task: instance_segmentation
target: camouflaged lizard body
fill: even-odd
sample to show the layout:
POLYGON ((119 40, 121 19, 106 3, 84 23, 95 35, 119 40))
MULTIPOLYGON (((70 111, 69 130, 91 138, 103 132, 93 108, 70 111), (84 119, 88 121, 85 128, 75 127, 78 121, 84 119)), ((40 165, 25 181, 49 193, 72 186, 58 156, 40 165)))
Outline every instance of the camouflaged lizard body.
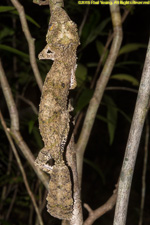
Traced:
POLYGON ((47 207, 50 214, 61 219, 70 219, 72 212, 73 201, 72 196, 70 173, 68 168, 63 161, 63 155, 70 128, 69 124, 71 107, 68 98, 69 90, 75 88, 76 84, 75 74, 76 66, 76 50, 79 43, 76 24, 72 22, 64 10, 58 5, 51 3, 51 17, 48 30, 46 37, 47 45, 39 55, 39 59, 49 59, 54 60, 54 62, 46 77, 43 88, 39 111, 39 124, 40 132, 44 142, 44 148, 40 151, 35 163, 39 167, 46 172, 51 174, 51 177, 49 185, 49 191, 47 199, 48 203, 47 207), (53 169, 48 163, 50 158, 54 158, 54 164, 53 169))
POLYGON ((51 179, 49 183, 49 190, 47 198, 48 203, 47 205, 48 211, 51 215, 60 219, 64 219, 66 220, 70 219, 70 218, 72 214, 73 201, 72 196, 72 187, 71 183, 70 174, 68 168, 64 163, 58 165, 54 165, 53 169, 53 173, 51 175, 51 179))

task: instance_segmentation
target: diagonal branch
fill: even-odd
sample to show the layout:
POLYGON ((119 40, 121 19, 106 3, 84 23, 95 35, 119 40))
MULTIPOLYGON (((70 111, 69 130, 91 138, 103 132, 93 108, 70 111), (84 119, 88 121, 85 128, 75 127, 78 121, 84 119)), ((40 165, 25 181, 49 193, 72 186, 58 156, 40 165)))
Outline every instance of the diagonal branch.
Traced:
POLYGON ((130 192, 132 179, 136 160, 139 145, 144 124, 148 109, 149 109, 150 91, 150 40, 149 40, 146 57, 143 71, 141 80, 137 99, 135 109, 131 126, 129 135, 125 152, 125 154, 121 171, 118 190, 118 194, 116 206, 114 222, 113 224, 116 225, 125 225, 126 221, 128 203, 129 199, 130 192))
POLYGON ((22 5, 17 1, 19 0, 11 0, 12 3, 17 10, 19 14, 20 19, 22 27, 22 29, 27 40, 29 48, 29 52, 30 62, 34 75, 40 90, 42 91, 43 84, 39 70, 37 64, 35 54, 35 47, 34 43, 35 39, 33 39, 30 33, 28 25, 26 19, 24 9, 22 5))
POLYGON ((13 98, 11 90, 5 75, 2 65, 1 60, 0 63, 0 78, 1 86, 3 91, 9 112, 11 120, 11 126, 10 133, 13 138, 25 157, 32 167, 39 178, 48 190, 48 180, 46 175, 39 169, 34 165, 34 157, 26 143, 24 142, 23 138, 20 133, 19 128, 19 121, 18 112, 13 98))
POLYGON ((117 196, 117 189, 115 189, 112 196, 109 198, 107 202, 95 210, 92 210, 89 206, 88 204, 84 204, 84 207, 88 210, 89 214, 88 218, 85 221, 83 225, 92 225, 96 219, 97 219, 103 215, 107 212, 111 210, 114 206, 116 202, 117 196))
POLYGON ((17 161, 19 167, 22 174, 25 185, 28 193, 31 199, 34 206, 35 210, 37 214, 37 215, 40 225, 44 225, 41 217, 40 212, 38 208, 33 194, 30 188, 25 172, 20 159, 14 144, 6 126, 4 119, 1 113, 1 110, 0 113, 0 119, 5 132, 7 137, 12 149, 17 161))
POLYGON ((32 109, 35 114, 38 115, 38 111, 36 107, 33 103, 33 102, 26 98, 20 95, 16 95, 18 96, 16 97, 20 99, 29 105, 32 109))
POLYGON ((139 221, 138 225, 142 225, 143 223, 144 206, 145 202, 146 190, 146 173, 148 165, 148 158, 149 142, 149 121, 147 116, 146 123, 146 129, 145 140, 144 155, 143 169, 142 176, 142 188, 141 199, 140 212, 139 221))
POLYGON ((33 3, 37 4, 41 6, 42 5, 49 5, 49 0, 33 0, 33 3))
MULTIPOLYGON (((111 31, 110 34, 109 34, 105 45, 102 53, 99 59, 99 61, 94 75, 91 83, 90 87, 92 90, 94 86, 101 67, 102 66, 102 62, 103 62, 106 51, 111 43, 113 39, 113 34, 111 31)), ((74 134, 76 134, 76 133, 81 122, 84 115, 83 111, 76 117, 78 117, 75 124, 74 134)), ((125 10, 122 16, 122 25, 133 7, 132 5, 127 9, 126 7, 125 10)), ((83 18, 84 23, 86 18, 85 17, 88 12, 88 7, 87 7, 84 18, 83 18)), ((81 28, 82 24, 82 22, 80 26, 81 28)), ((105 91, 107 89, 106 87, 105 91)), ((112 89, 113 91, 113 86, 112 89)), ((80 31, 80 27, 79 30, 80 31)), ((80 32, 78 33, 80 34, 80 32)))
POLYGON ((82 174, 83 158, 84 154, 89 138, 95 119, 103 94, 107 84, 113 68, 121 45, 122 39, 122 34, 121 17, 119 9, 119 6, 113 3, 110 7, 112 22, 113 24, 114 36, 111 48, 107 59, 99 79, 98 80, 96 86, 95 91, 89 105, 83 125, 80 136, 77 143, 76 147, 77 153, 77 162, 79 178, 81 184, 82 174))
MULTIPOLYGON (((92 80, 90 88, 92 89, 94 87, 95 83, 96 80, 101 67, 102 63, 104 59, 105 53, 106 55, 106 50, 107 50, 110 44, 113 39, 113 35, 115 35, 111 32, 113 31, 111 31, 108 36, 106 43, 104 47, 104 49, 98 63, 94 76, 93 80, 92 80)), ((126 18, 130 12, 133 7, 132 5, 127 9, 126 7, 124 12, 125 13, 123 13, 121 21, 122 21, 122 25, 123 24, 126 18)))

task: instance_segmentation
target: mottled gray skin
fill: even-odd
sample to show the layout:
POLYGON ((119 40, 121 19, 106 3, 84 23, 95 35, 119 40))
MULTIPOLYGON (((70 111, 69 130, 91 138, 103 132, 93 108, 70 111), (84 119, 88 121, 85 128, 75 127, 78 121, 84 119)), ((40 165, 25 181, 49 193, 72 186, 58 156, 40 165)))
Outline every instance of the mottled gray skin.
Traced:
POLYGON ((44 143, 44 148, 40 152, 36 160, 36 164, 40 167, 46 172, 50 172, 52 170, 48 166, 47 162, 51 157, 58 163, 63 160, 62 154, 67 138, 69 130, 69 123, 70 117, 69 112, 68 99, 69 89, 75 88, 76 84, 75 74, 76 64, 76 49, 79 43, 76 25, 72 22, 66 13, 62 8, 56 8, 52 14, 51 17, 49 29, 46 38, 48 44, 39 55, 39 59, 50 59, 55 60, 53 64, 50 71, 48 73, 44 83, 40 106, 39 115, 39 124, 40 130, 44 143))
POLYGON ((54 60, 54 62, 46 77, 43 88, 39 111, 39 124, 40 132, 44 142, 44 148, 39 153, 35 163, 39 167, 46 172, 51 174, 51 179, 49 185, 49 191, 47 199, 48 203, 47 207, 50 214, 57 218, 69 220, 72 214, 73 203, 71 186, 70 173, 68 168, 63 161, 63 156, 65 145, 67 140, 70 127, 69 128, 71 106, 70 106, 68 98, 69 90, 75 88, 76 84, 75 74, 76 66, 76 51, 79 41, 76 25, 72 22, 66 13, 59 5, 51 4, 51 17, 47 35, 46 36, 47 45, 39 55, 39 59, 49 59, 54 60), (50 158, 54 158, 54 165, 52 168, 48 163, 50 158))
POLYGON ((49 190, 50 190, 47 197, 48 205, 47 204, 48 211, 51 215, 60 219, 62 219, 69 220, 72 214, 73 201, 72 197, 71 186, 70 174, 67 166, 63 164, 58 164, 60 165, 54 165, 53 169, 53 173, 51 175, 51 179, 49 183, 49 190))

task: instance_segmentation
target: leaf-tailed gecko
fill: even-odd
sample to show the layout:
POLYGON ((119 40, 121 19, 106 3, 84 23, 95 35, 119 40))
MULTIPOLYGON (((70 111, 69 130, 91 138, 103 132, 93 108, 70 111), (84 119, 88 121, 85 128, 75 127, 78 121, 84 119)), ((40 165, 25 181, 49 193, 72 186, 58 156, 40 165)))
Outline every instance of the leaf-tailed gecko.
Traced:
POLYGON ((72 109, 68 99, 69 90, 76 87, 75 71, 76 69, 76 50, 79 44, 79 39, 76 25, 69 17, 63 8, 63 0, 50 0, 51 17, 46 37, 47 45, 39 55, 39 59, 50 59, 54 61, 52 66, 46 77, 43 88, 39 110, 39 124, 40 132, 44 142, 44 148, 39 153, 35 163, 39 168, 52 175, 49 184, 49 190, 47 198, 48 204, 47 203, 48 212, 53 216, 62 219, 69 220, 72 214, 73 203, 72 192, 72 188, 69 169, 68 168, 64 161, 64 150, 70 128, 69 124, 70 122, 70 112, 72 109), (52 158, 54 161, 54 166, 49 166, 48 161, 52 158))

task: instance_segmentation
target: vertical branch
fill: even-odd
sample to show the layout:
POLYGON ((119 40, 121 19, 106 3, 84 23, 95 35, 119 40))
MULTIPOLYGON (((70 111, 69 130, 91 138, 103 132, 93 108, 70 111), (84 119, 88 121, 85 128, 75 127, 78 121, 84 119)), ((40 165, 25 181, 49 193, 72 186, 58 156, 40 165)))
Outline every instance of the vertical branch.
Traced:
POLYGON ((132 122, 128 139, 124 158, 119 182, 118 193, 114 221, 113 225, 125 225, 126 222, 127 210, 131 185, 137 154, 141 136, 145 119, 146 117, 149 106, 150 92, 150 39, 149 42, 146 57, 143 71, 141 80, 137 99, 134 113, 132 122))
POLYGON ((89 6, 87 6, 85 11, 84 14, 81 24, 79 28, 79 36, 81 36, 83 28, 87 18, 89 11, 89 6))
MULTIPOLYGON (((74 136, 73 133, 69 144, 67 147, 66 157, 67 159, 68 165, 70 166, 73 176, 73 192, 74 202, 73 211, 73 215, 70 222, 70 225, 79 225, 83 224, 83 220, 82 209, 80 197, 80 190, 78 176, 77 170, 76 155, 74 141, 74 136)), ((63 225, 67 225, 66 224, 65 222, 61 224, 63 224, 63 225)))
POLYGON ((89 105, 84 121, 80 136, 77 143, 76 147, 77 153, 77 163, 78 169, 79 179, 80 185, 81 183, 82 176, 83 158, 84 154, 89 138, 94 122, 103 94, 107 84, 113 68, 120 48, 122 40, 122 34, 121 17, 119 9, 119 6, 113 3, 110 7, 112 22, 113 24, 114 36, 111 48, 107 59, 99 79, 98 80, 96 86, 95 91, 89 105))
POLYGON ((43 84, 39 70, 36 62, 35 51, 35 47, 34 43, 35 39, 33 39, 30 33, 28 25, 26 19, 24 9, 22 5, 16 0, 11 0, 12 3, 16 9, 18 11, 22 27, 22 29, 24 33, 28 43, 29 49, 29 54, 31 66, 36 80, 39 87, 40 91, 42 91, 43 84))

